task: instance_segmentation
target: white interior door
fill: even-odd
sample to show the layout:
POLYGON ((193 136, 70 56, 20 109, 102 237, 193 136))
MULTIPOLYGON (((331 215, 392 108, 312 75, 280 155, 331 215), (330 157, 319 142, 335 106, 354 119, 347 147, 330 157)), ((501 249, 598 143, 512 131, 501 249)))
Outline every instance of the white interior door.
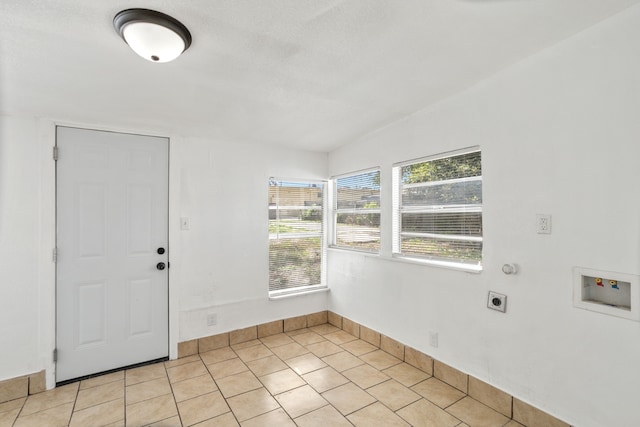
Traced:
POLYGON ((168 267, 168 138, 163 138, 63 127, 57 127, 57 282, 56 286, 57 342, 56 382, 62 381, 168 356, 168 271, 161 263, 168 267))

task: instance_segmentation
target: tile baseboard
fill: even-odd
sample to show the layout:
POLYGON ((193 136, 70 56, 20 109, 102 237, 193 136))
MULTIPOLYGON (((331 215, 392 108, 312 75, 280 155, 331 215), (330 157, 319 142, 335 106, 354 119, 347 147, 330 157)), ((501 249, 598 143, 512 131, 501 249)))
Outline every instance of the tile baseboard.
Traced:
POLYGON ((0 381, 0 404, 9 401, 26 397, 28 396, 46 391, 46 379, 45 370, 41 370, 40 372, 0 381))
POLYGON ((201 338, 178 343, 178 359, 273 335, 325 324, 331 325, 365 341, 370 344, 416 368, 448 384, 489 407, 526 427, 544 426, 553 427, 570 427, 570 425, 531 405, 491 385, 441 362, 422 352, 399 342, 378 332, 331 311, 323 311, 315 313, 284 319, 201 338))

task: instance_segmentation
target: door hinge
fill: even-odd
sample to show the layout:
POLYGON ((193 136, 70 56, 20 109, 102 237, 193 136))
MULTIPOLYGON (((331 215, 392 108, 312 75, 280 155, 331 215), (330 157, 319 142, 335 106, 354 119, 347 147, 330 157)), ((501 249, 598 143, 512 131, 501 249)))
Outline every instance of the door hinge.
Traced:
POLYGON ((58 146, 54 146, 53 149, 53 160, 56 161, 58 160, 59 151, 58 150, 58 146))
POLYGON ((57 362, 58 358, 58 353, 57 348, 53 350, 53 361, 56 362, 57 362))
POLYGON ((53 249, 52 254, 52 262, 56 263, 57 261, 57 247, 53 249))

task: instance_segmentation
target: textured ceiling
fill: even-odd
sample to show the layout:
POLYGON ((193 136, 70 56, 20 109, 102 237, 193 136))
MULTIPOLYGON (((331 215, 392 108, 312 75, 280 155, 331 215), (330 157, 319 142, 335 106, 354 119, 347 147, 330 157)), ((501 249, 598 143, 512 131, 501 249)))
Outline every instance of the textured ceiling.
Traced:
POLYGON ((0 114, 39 116, 85 123, 102 123, 212 139, 281 145, 317 151, 331 150, 460 91, 514 63, 568 37, 640 1, 638 0, 149 0, 0 0, 0 114), (137 57, 112 29, 112 18, 119 10, 140 6, 168 13, 186 25, 193 35, 192 47, 173 63, 155 64, 137 57))

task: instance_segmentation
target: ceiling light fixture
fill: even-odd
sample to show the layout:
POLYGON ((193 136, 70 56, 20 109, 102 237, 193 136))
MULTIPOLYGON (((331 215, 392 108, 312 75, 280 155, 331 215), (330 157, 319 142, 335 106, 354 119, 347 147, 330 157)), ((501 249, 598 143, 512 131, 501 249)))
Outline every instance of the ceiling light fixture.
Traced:
POLYGON ((190 46, 192 40, 190 32, 184 25, 172 17, 157 11, 146 9, 127 9, 116 14, 113 20, 115 30, 138 55, 152 62, 168 62, 175 59, 190 46))

